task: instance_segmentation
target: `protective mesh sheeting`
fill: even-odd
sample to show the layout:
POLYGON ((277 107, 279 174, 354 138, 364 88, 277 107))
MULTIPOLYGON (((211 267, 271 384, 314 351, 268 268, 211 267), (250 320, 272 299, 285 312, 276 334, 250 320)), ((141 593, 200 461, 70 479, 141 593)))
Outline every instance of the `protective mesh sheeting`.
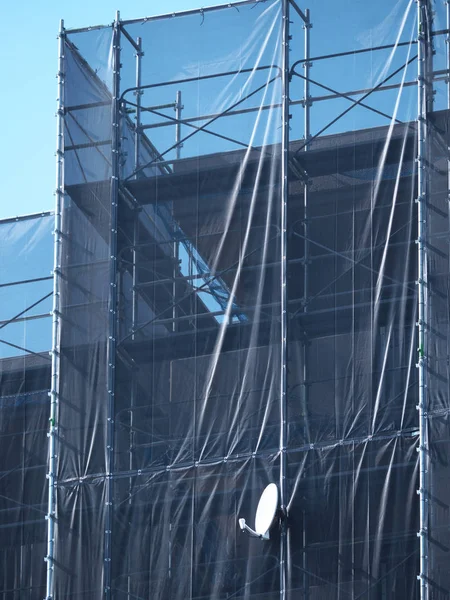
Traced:
POLYGON ((447 482, 448 478, 448 460, 450 448, 449 423, 449 284, 449 231, 448 208, 448 155, 449 123, 448 113, 439 118, 433 118, 433 132, 429 158, 433 171, 429 186, 427 218, 428 228, 427 249, 428 247, 427 276, 429 284, 428 304, 426 316, 429 327, 428 347, 424 349, 428 357, 427 383, 429 392, 430 486, 429 494, 430 512, 430 570, 431 584, 434 598, 445 598, 450 588, 450 579, 446 565, 448 557, 449 535, 446 527, 449 497, 447 482))
POLYGON ((51 318, 50 313, 52 305, 52 272, 53 240, 52 236, 53 218, 49 213, 35 216, 0 221, 0 359, 42 352, 51 350, 51 318))
POLYGON ((62 204, 61 302, 60 380, 58 431, 58 489, 55 546, 56 562, 55 597, 101 597, 103 593, 102 569, 103 565, 103 534, 107 408, 107 343, 109 327, 108 311, 111 210, 111 95, 109 89, 111 65, 110 61, 112 37, 109 29, 89 35, 68 36, 65 41, 64 55, 65 73, 65 182, 67 191, 62 204), (80 53, 80 47, 88 56, 91 43, 95 50, 98 62, 89 64, 80 53))
MULTIPOLYGON (((55 568, 56 596, 98 598, 109 584, 115 597, 153 595, 175 598, 200 597, 210 593, 210 564, 217 564, 214 587, 221 595, 224 585, 231 595, 279 593, 279 565, 270 546, 260 546, 252 561, 248 561, 249 542, 235 528, 235 512, 256 505, 262 485, 278 476, 280 364, 280 191, 281 7, 277 0, 252 10, 246 6, 227 17, 237 36, 229 40, 219 12, 208 17, 209 27, 201 27, 197 17, 181 20, 186 48, 195 47, 195 82, 184 85, 183 101, 196 114, 222 111, 228 105, 239 104, 246 93, 255 101, 267 97, 273 109, 252 114, 237 143, 227 141, 225 147, 246 147, 229 166, 219 153, 221 137, 206 133, 205 159, 153 166, 153 161, 164 158, 149 137, 140 137, 138 154, 129 110, 124 103, 121 121, 121 183, 117 250, 120 335, 116 357, 115 429, 112 509, 106 498, 107 357, 109 280, 110 178, 111 150, 111 88, 105 31, 66 36, 65 198, 63 220, 60 435, 55 568), (209 75, 221 69, 228 72, 226 88, 214 81, 207 94, 209 75), (113 510, 112 556, 104 543, 104 528, 113 510), (204 61, 205 49, 214 45, 219 34, 223 43, 220 52, 204 61), (111 559, 110 580, 102 566, 111 559), (96 49, 94 65, 85 60, 96 49), (211 177, 219 169, 221 186, 211 177), (202 523, 193 531, 193 519, 202 523)), ((151 23, 139 28, 144 54, 150 56, 167 28, 151 23)), ((122 90, 126 89, 129 44, 122 36, 122 90)), ((172 58, 172 68, 181 72, 189 65, 182 47, 172 58)), ((152 82, 168 77, 162 68, 159 75, 143 73, 143 81, 152 82)), ((191 155, 197 157, 199 141, 194 137, 191 155)))
MULTIPOLYGON (((129 217, 123 204, 120 221, 122 297, 120 302, 121 346, 134 362, 131 366, 119 359, 117 369, 115 465, 117 476, 114 532, 113 588, 118 597, 130 595, 181 598, 258 596, 265 599, 279 594, 280 568, 272 545, 254 546, 236 527, 236 514, 256 508, 260 491, 268 481, 279 479, 280 329, 280 232, 281 126, 281 4, 277 1, 258 6, 208 14, 202 26, 199 15, 129 27, 130 36, 140 35, 145 57, 153 54, 167 36, 179 36, 180 43, 159 66, 142 59, 143 84, 183 78, 193 81, 146 90, 140 101, 162 106, 178 89, 181 93, 185 117, 221 113, 234 106, 241 108, 260 102, 276 106, 247 115, 200 122, 182 131, 183 159, 174 162, 173 128, 146 129, 161 158, 170 160, 165 172, 149 173, 148 168, 158 163, 155 158, 134 167, 135 174, 125 172, 124 184, 142 209, 129 217), (134 254, 129 242, 133 217, 138 239, 134 254), (133 276, 138 293, 134 308, 129 306, 133 276), (219 71, 227 74, 217 78, 209 78, 219 71)), ((144 112, 143 124, 152 124, 144 112)))
POLYGON ((52 238, 53 216, 45 214, 39 216, 13 219, 0 222, 0 294, 1 298, 0 323, 0 478, 1 484, 0 507, 0 590, 4 598, 32 598, 45 596, 45 573, 43 559, 46 553, 46 503, 47 489, 46 476, 49 403, 48 394, 50 375, 51 323, 52 265, 53 242, 52 238))
MULTIPOLYGON (((302 16, 291 4, 289 77, 283 77, 283 1, 269 0, 167 18, 144 20, 67 35, 65 53, 65 186, 61 291, 61 373, 55 579, 55 597, 74 598, 251 598, 257 599, 418 598, 419 544, 418 452, 417 293, 417 98, 416 11, 412 2, 398 3, 358 39, 361 46, 381 46, 372 52, 329 58, 304 59, 302 16), (240 533, 236 519, 244 517, 252 524, 260 493, 272 481, 285 491, 287 516, 279 509, 267 542, 240 533), (283 164, 288 178, 287 253, 282 256, 283 164), (283 140, 283 100, 290 82, 290 141, 283 140), (282 337, 285 317, 288 337, 282 337), (118 110, 118 133, 113 125, 118 110)), ((446 558, 447 379, 448 288, 447 111, 430 113, 427 266, 429 297, 427 325, 432 343, 419 351, 427 356, 430 417, 430 586, 436 599, 447 592, 446 558)), ((334 51, 328 29, 342 14, 342 6, 318 12, 313 57, 334 51)), ((348 33, 354 38, 361 25, 351 10, 348 33)), ((444 62, 442 44, 436 39, 436 65, 444 62)), ((433 109, 443 108, 439 93, 433 109)))
POLYGON ((414 128, 399 125, 386 132, 381 142, 376 129, 368 139, 358 134, 330 137, 330 147, 296 154, 296 161, 312 176, 308 183, 309 201, 306 220, 302 190, 290 200, 290 290, 292 311, 290 361, 289 444, 288 456, 292 494, 289 507, 294 519, 289 530, 291 541, 291 585, 298 597, 333 597, 339 593, 355 597, 371 594, 414 598, 415 582, 404 574, 415 572, 417 556, 417 505, 414 501, 417 456, 415 449, 417 430, 417 371, 415 367, 416 333, 416 272, 414 163, 414 128))

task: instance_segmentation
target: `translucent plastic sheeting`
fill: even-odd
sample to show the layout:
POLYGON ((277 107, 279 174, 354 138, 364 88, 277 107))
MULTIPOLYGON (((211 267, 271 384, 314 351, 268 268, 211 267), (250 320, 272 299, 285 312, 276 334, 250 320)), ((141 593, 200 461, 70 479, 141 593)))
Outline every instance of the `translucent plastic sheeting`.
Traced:
POLYGON ((57 472, 60 487, 57 491, 55 546, 55 597, 101 598, 103 594, 103 547, 105 500, 102 496, 105 478, 107 381, 108 300, 109 296, 109 234, 111 226, 111 112, 112 98, 110 90, 112 37, 110 30, 96 32, 90 38, 96 49, 99 62, 89 65, 78 51, 88 37, 84 34, 79 36, 79 42, 66 37, 64 47, 64 68, 65 74, 64 101, 66 109, 64 137, 66 194, 62 201, 62 234, 60 304, 62 318, 60 339, 58 444, 60 448, 57 472), (90 478, 89 484, 83 484, 84 478, 90 478))
MULTIPOLYGON (((293 4, 270 0, 154 20, 148 19, 64 36, 65 187, 62 220, 61 332, 55 576, 54 598, 176 599, 237 598, 279 599, 419 598, 418 414, 417 333, 417 12, 415 2, 383 3, 369 7, 363 24, 353 4, 346 10, 334 3, 325 12, 313 2, 305 23, 293 4), (287 500, 266 543, 238 531, 239 516, 252 523, 260 494, 269 481, 277 483, 287 500), (346 15, 347 36, 336 39, 329 29, 346 15), (288 73, 284 73, 283 39, 289 39, 288 73), (283 98, 290 100, 287 130, 283 121, 283 98), (284 198, 288 200, 286 239, 282 219, 284 198), (305 56, 304 34, 314 40, 305 56), (283 194, 284 173, 289 183, 287 199, 283 194), (346 57, 317 57, 347 51, 346 57)), ((427 306, 427 356, 431 443, 430 498, 429 586, 435 600, 449 587, 445 570, 448 386, 448 299, 447 112, 436 102, 428 127, 427 270, 430 302, 427 306)), ((441 42, 436 42, 436 64, 447 64, 441 42)), ((433 27, 444 17, 438 10, 433 27)))
POLYGON ((448 168, 447 156, 449 133, 448 111, 442 119, 434 121, 437 127, 432 136, 432 142, 429 155, 433 170, 429 183, 429 209, 427 213, 428 244, 427 277, 429 284, 429 296, 426 314, 430 333, 427 346, 428 366, 427 372, 428 398, 428 421, 430 446, 429 459, 430 484, 429 495, 430 510, 429 523, 430 539, 429 543, 431 590, 434 598, 445 597, 450 589, 450 578, 446 567, 450 539, 446 523, 449 500, 448 485, 447 487, 450 444, 449 415, 449 306, 449 271, 448 168))
POLYGON ((47 486, 46 475, 47 461, 48 393, 50 378, 51 320, 49 313, 51 308, 53 245, 53 215, 46 214, 0 221, 0 357, 0 591, 3 598, 28 598, 45 597, 45 575, 43 559, 46 546, 46 506, 47 486))
POLYGON ((47 351, 51 349, 51 299, 53 287, 52 279, 53 241, 52 232, 54 219, 52 215, 45 214, 31 217, 0 221, 0 357, 3 358, 47 351))
MULTIPOLYGON (((222 12, 208 16, 208 26, 199 28, 198 17, 181 21, 186 42, 172 58, 174 67, 183 71, 188 47, 195 49, 195 78, 220 70, 244 72, 228 78, 226 88, 216 83, 207 97, 194 84, 194 111, 218 112, 250 93, 278 106, 251 116, 251 123, 240 135, 243 146, 252 146, 236 155, 215 155, 180 164, 180 176, 172 169, 146 167, 138 178, 126 166, 135 153, 125 156, 119 207, 118 247, 120 336, 116 357, 116 385, 114 415, 107 414, 106 347, 108 329, 110 186, 103 171, 112 159, 110 127, 106 127, 107 95, 95 76, 96 64, 88 67, 79 55, 86 33, 67 37, 65 110, 80 122, 66 118, 66 201, 63 212, 64 242, 61 381, 59 486, 55 566, 56 596, 100 598, 109 584, 115 598, 157 593, 162 597, 202 597, 210 587, 211 563, 223 565, 215 577, 215 588, 238 596, 245 588, 255 593, 279 589, 279 564, 270 546, 260 546, 249 566, 247 540, 236 530, 234 513, 256 503, 262 485, 278 476, 280 359, 280 153, 276 144, 281 142, 281 6, 278 1, 231 12, 229 28, 235 32, 232 43, 222 26, 222 12), (113 506, 106 505, 106 424, 111 415, 115 422, 113 506), (103 537, 109 510, 113 511, 112 555, 108 556, 103 537), (204 63, 202 55, 221 35, 216 53, 204 63), (105 560, 112 562, 110 582, 102 574, 105 560), (103 105, 72 110, 72 103, 90 104, 92 100, 103 105), (103 143, 77 149, 91 140, 103 143), (193 520, 203 522, 194 532, 193 520), (245 584, 251 569, 251 587, 245 584), (158 190, 159 178, 166 188, 158 190)), ((157 37, 165 36, 158 22, 140 28, 144 52, 150 57, 157 37)), ((121 131, 130 131, 128 110, 122 116, 121 131)), ((139 159, 152 163, 157 154, 139 154, 139 159)), ((204 154, 222 149, 213 141, 204 154)), ((131 144, 126 134, 122 135, 123 149, 131 144)), ((155 80, 143 72, 146 82, 155 80)), ((144 140, 142 150, 152 147, 144 140)), ((190 155, 199 154, 196 144, 190 155)), ((126 65, 126 50, 120 60, 126 65)))

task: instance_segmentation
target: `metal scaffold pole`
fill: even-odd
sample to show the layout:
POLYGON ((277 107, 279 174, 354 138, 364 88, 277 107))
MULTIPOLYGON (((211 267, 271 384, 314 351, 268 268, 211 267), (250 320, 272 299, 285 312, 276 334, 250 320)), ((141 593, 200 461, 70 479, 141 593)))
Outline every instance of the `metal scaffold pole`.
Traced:
POLYGON ((282 0, 282 112, 281 175, 281 279, 281 323, 280 388, 280 469, 279 478, 281 511, 280 562, 280 600, 285 600, 286 596, 287 572, 287 502, 286 477, 287 459, 286 455, 287 435, 287 399, 288 377, 287 361, 288 345, 288 304, 287 281, 287 252, 288 182, 289 134, 290 107, 289 102, 289 43, 290 35, 289 12, 290 4, 289 0, 282 0))
MULTIPOLYGON (((310 61, 310 31, 311 27, 310 18, 310 10, 306 9, 305 14, 306 20, 304 24, 305 36, 305 45, 304 49, 305 55, 305 61, 303 64, 305 74, 304 85, 304 136, 305 140, 304 151, 310 150, 308 144, 310 137, 310 107, 311 103, 310 96, 310 69, 312 65, 310 61)), ((308 272, 309 256, 308 225, 308 205, 309 185, 307 180, 304 184, 304 220, 303 224, 304 236, 304 297, 303 308, 305 313, 307 311, 308 289, 308 272)))
POLYGON ((55 535, 57 467, 56 440, 58 428, 58 406, 60 383, 60 297, 61 253, 61 219, 62 201, 64 194, 64 84, 65 80, 64 41, 65 33, 63 20, 60 21, 58 52, 58 90, 57 94, 56 171, 54 244, 53 291, 52 323, 51 380, 50 400, 48 470, 48 509, 46 517, 47 523, 47 549, 46 560, 47 564, 46 593, 47 600, 51 600, 54 596, 54 551, 55 535))
MULTIPOLYGON (((310 117, 310 109, 311 105, 310 92, 310 69, 312 65, 310 61, 310 31, 312 26, 310 20, 310 10, 306 9, 304 15, 304 61, 303 65, 305 78, 304 81, 304 138, 305 142, 304 149, 305 152, 310 149, 308 144, 311 136, 310 117)), ((309 183, 307 178, 304 183, 303 204, 303 234, 304 238, 303 261, 304 272, 302 309, 305 314, 308 310, 309 284, 309 195, 309 183)), ((303 405, 304 421, 305 425, 304 430, 305 439, 309 440, 308 423, 307 419, 309 382, 308 381, 309 374, 308 369, 308 354, 309 340, 305 332, 303 338, 303 405)), ((302 559, 304 596, 305 600, 309 597, 308 565, 306 547, 307 543, 306 524, 305 515, 304 513, 303 536, 303 552, 302 559)))
MULTIPOLYGON (((447 74, 446 78, 447 90, 447 108, 450 112, 450 0, 444 0, 446 7, 446 25, 447 31, 445 39, 446 45, 446 64, 447 74)), ((447 205, 449 213, 449 231, 450 229, 450 148, 447 144, 447 197, 448 201, 447 205)))
POLYGON ((132 334, 131 338, 134 342, 136 338, 135 333, 139 320, 139 307, 138 282, 138 250, 137 250, 139 243, 139 219, 140 211, 139 207, 135 207, 133 211, 133 238, 132 261, 132 307, 131 330, 132 334))
POLYGON ((183 143, 181 141, 181 122, 183 106, 182 103, 182 93, 179 89, 176 94, 176 100, 174 108, 175 112, 176 124, 176 133, 175 137, 176 149, 176 158, 178 161, 181 157, 181 148, 183 147, 183 143))
MULTIPOLYGON (((136 88, 135 92, 136 100, 135 148, 134 170, 137 171, 140 166, 140 154, 142 130, 141 129, 141 109, 143 92, 141 90, 142 58, 144 54, 142 51, 142 38, 137 36, 136 43, 136 88)), ((139 307, 137 286, 138 268, 137 262, 138 256, 137 248, 139 241, 139 223, 140 207, 135 207, 133 213, 133 244, 132 259, 133 263, 132 270, 132 340, 135 339, 135 331, 138 321, 138 311, 139 307)))
POLYGON ((447 76, 446 80, 447 86, 447 107, 450 111, 450 32, 450 0, 444 0, 446 7, 446 24, 447 32, 445 40, 446 44, 446 60, 447 76))
POLYGON ((428 600, 429 596, 428 528, 429 514, 429 490, 428 463, 429 459, 427 377, 427 310, 428 306, 427 289, 427 248, 426 244, 427 232, 426 211, 428 191, 428 171, 427 167, 428 147, 428 136, 427 117, 431 95, 430 90, 432 72, 430 70, 431 43, 430 30, 431 9, 429 0, 417 0, 418 42, 418 117, 417 122, 418 140, 417 144, 418 228, 417 246, 418 250, 418 334, 419 422, 419 487, 420 509, 419 517, 420 527, 418 535, 420 542, 420 572, 418 578, 420 582, 420 600, 428 600))
POLYGON ((134 171, 138 170, 140 166, 140 141, 142 133, 141 126, 141 106, 142 102, 141 98, 143 93, 140 88, 141 86, 142 58, 144 53, 142 51, 142 38, 137 36, 136 43, 137 49, 135 54, 136 60, 136 89, 134 93, 136 97, 136 111, 135 138, 135 150, 134 171))
POLYGON ((111 580, 113 501, 114 437, 115 389, 115 364, 117 325, 117 242, 119 175, 120 171, 120 36, 120 13, 117 11, 113 33, 113 82, 112 105, 112 149, 110 220, 109 251, 110 255, 109 276, 109 299, 108 303, 109 321, 109 328, 107 344, 107 392, 108 396, 107 413, 107 426, 106 437, 107 445, 105 454, 106 472, 106 495, 105 518, 104 547, 104 591, 106 600, 111 600, 111 580))
MULTIPOLYGON (((172 202, 171 210, 172 214, 173 251, 173 269, 172 273, 173 277, 172 288, 172 301, 173 305, 172 312, 172 330, 175 334, 178 328, 178 315, 179 311, 177 305, 178 287, 177 282, 177 278, 179 271, 179 252, 178 229, 175 212, 175 202, 172 202)), ((182 93, 180 89, 176 93, 176 100, 174 106, 176 122, 175 129, 176 159, 178 161, 181 157, 181 151, 183 144, 181 141, 181 125, 182 111, 184 107, 182 104, 182 93)))

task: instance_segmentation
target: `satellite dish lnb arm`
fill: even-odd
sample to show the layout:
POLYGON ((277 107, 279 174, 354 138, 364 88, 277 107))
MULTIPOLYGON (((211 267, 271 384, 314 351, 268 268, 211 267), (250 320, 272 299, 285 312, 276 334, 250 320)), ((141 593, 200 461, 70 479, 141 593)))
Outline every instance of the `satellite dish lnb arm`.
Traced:
POLYGON ((240 517, 239 521, 239 525, 242 531, 247 531, 252 537, 256 537, 260 539, 266 540, 270 539, 269 536, 269 532, 267 532, 263 534, 259 534, 247 525, 245 519, 240 517))

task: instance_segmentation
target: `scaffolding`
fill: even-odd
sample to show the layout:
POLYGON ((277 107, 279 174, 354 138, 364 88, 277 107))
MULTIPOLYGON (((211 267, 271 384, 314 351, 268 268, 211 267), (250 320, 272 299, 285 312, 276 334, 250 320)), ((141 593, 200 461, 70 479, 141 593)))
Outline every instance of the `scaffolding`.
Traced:
POLYGON ((17 576, 11 588, 44 589, 47 600, 59 598, 242 598, 275 599, 362 598, 439 600, 449 594, 446 478, 450 453, 448 387, 449 128, 450 2, 421 0, 367 8, 367 19, 378 19, 364 29, 361 15, 332 6, 326 16, 293 0, 245 1, 141 19, 123 20, 118 12, 112 25, 59 30, 57 164, 53 281, 51 349, 10 342, 26 361, 13 367, 25 377, 33 360, 46 361, 30 390, 39 394, 46 376, 51 395, 44 418, 49 420, 46 501, 46 583, 36 574, 33 585, 17 576), (236 527, 239 516, 251 519, 263 487, 276 481, 281 501, 270 541, 250 540, 236 527), (338 19, 346 19, 345 36, 330 35, 338 19))
MULTIPOLYGON (((294 1, 283 0, 267 3, 242 2, 141 20, 123 21, 117 16, 112 29, 110 88, 105 75, 98 77, 98 67, 88 64, 77 44, 87 30, 61 31, 61 38, 67 47, 63 54, 69 51, 89 73, 98 97, 97 101, 62 107, 68 135, 67 119, 72 119, 85 138, 76 143, 72 134, 64 152, 74 154, 83 179, 67 186, 65 192, 82 212, 94 199, 105 207, 101 195, 110 198, 107 210, 109 229, 107 249, 109 270, 108 298, 104 300, 108 315, 105 379, 108 398, 106 405, 105 458, 104 561, 103 590, 106 598, 112 598, 117 592, 114 563, 114 524, 117 519, 117 482, 124 478, 128 481, 127 503, 130 514, 138 511, 133 498, 150 484, 137 484, 137 479, 146 474, 151 477, 166 471, 200 468, 204 451, 195 450, 201 439, 197 401, 188 404, 192 412, 184 415, 188 427, 178 440, 170 439, 176 432, 169 420, 161 429, 157 424, 159 418, 154 413, 148 422, 154 433, 148 430, 149 440, 143 444, 157 455, 162 463, 135 459, 141 448, 136 439, 143 434, 140 413, 164 411, 156 399, 145 405, 139 397, 145 389, 154 398, 158 391, 147 389, 155 382, 141 383, 143 369, 160 365, 165 352, 170 357, 169 396, 165 401, 171 411, 175 396, 173 390, 182 374, 176 375, 181 363, 193 361, 194 372, 199 369, 199 363, 227 361, 234 354, 258 356, 270 347, 279 348, 279 360, 270 362, 279 379, 279 395, 271 390, 279 409, 279 417, 272 416, 266 434, 274 453, 271 477, 278 475, 281 502, 279 552, 276 569, 279 573, 279 582, 266 574, 264 588, 268 586, 283 599, 301 591, 303 598, 315 597, 314 590, 322 577, 311 572, 308 556, 308 527, 303 521, 301 541, 295 548, 290 513, 295 505, 291 496, 293 487, 303 487, 304 499, 311 493, 308 489, 308 477, 293 475, 288 456, 304 452, 303 461, 313 450, 323 451, 337 444, 341 447, 350 446, 354 455, 358 453, 355 445, 365 443, 381 444, 381 440, 402 440, 409 450, 417 441, 419 480, 418 534, 420 541, 418 577, 421 583, 418 598, 429 598, 429 513, 429 463, 427 379, 428 367, 428 333, 430 329, 428 312, 428 250, 431 246, 427 216, 430 204, 430 166, 435 164, 435 148, 430 144, 429 115, 433 114, 434 146, 442 145, 446 113, 433 112, 434 86, 448 78, 448 54, 446 69, 433 70, 434 36, 448 35, 448 29, 433 30, 431 4, 424 0, 417 2, 417 38, 404 39, 404 26, 410 16, 406 14, 395 41, 356 50, 311 57, 310 45, 311 19, 309 10, 303 11, 294 1), (311 401, 317 401, 316 394, 309 392, 313 385, 310 371, 311 347, 333 334, 335 340, 345 334, 348 319, 352 322, 354 346, 359 327, 364 332, 364 310, 369 310, 373 321, 376 311, 380 312, 380 331, 389 330, 388 337, 401 337, 401 325, 397 327, 385 315, 384 305, 401 307, 409 315, 403 319, 403 326, 409 329, 408 356, 412 361, 411 344, 418 344, 417 380, 410 364, 399 364, 391 370, 399 373, 398 377, 408 383, 407 401, 409 405, 417 390, 418 425, 403 416, 410 409, 399 403, 392 412, 394 422, 402 413, 402 419, 389 434, 383 427, 374 427, 376 406, 372 407, 372 424, 366 430, 363 426, 360 435, 344 435, 333 443, 326 434, 322 442, 315 438, 324 426, 321 421, 318 425, 311 416, 311 401), (211 70, 207 64, 194 75, 185 77, 170 77, 165 81, 148 79, 146 67, 146 35, 133 36, 135 27, 153 23, 157 25, 176 19, 202 18, 201 27, 210 13, 238 12, 256 9, 262 12, 257 16, 260 20, 272 10, 278 15, 269 23, 277 28, 275 39, 280 41, 280 49, 274 52, 280 58, 264 63, 259 55, 258 62, 248 66, 244 59, 238 69, 211 70), (213 188, 218 188, 223 201, 244 202, 229 180, 242 189, 252 188, 259 201, 252 209, 266 215, 270 225, 265 231, 265 251, 270 250, 271 259, 251 260, 258 248, 253 248, 250 254, 237 257, 224 268, 215 253, 223 251, 223 246, 239 239, 233 229, 236 225, 233 218, 219 243, 214 241, 218 234, 208 232, 203 235, 202 214, 208 219, 209 211, 202 198, 209 199, 213 188), (355 235, 357 228, 353 222, 353 252, 339 251, 339 231, 330 247, 320 242, 321 236, 317 234, 317 220, 327 226, 327 209, 316 205, 330 200, 332 193, 351 194, 355 197, 367 193, 364 180, 369 180, 372 196, 369 211, 362 209, 363 202, 353 200, 352 219, 357 221, 359 211, 369 220, 371 248, 359 248, 355 235), (311 78, 311 68, 319 62, 379 52, 384 54, 390 52, 390 69, 385 70, 374 85, 341 92, 319 80, 311 78), (223 85, 244 75, 248 80, 239 86, 239 100, 224 103, 222 111, 205 111, 197 107, 197 114, 189 115, 187 102, 191 100, 190 84, 201 85, 217 80, 223 85), (351 136, 345 133, 323 136, 357 108, 361 108, 387 121, 389 125, 354 132, 351 136), (96 110, 111 110, 112 133, 109 138, 95 131, 91 136, 73 113, 96 110), (348 269, 335 268, 335 279, 322 281, 313 270, 313 263, 326 262, 330 258, 335 261, 350 261, 353 283, 339 293, 336 282, 347 275, 348 269), (80 153, 87 149, 93 150, 105 160, 104 146, 110 153, 107 171, 110 175, 110 184, 107 178, 89 180, 82 166, 86 161, 80 153), (328 119, 311 135, 311 108, 322 101, 343 100, 351 103, 332 119, 328 119), (244 142, 232 131, 239 131, 234 126, 214 128, 219 122, 244 116, 251 118, 256 115, 251 143, 244 142), (249 302, 239 287, 250 287, 255 270, 260 277, 271 277, 271 293, 267 292, 265 283, 259 290, 260 297, 249 302), (417 88, 417 122, 406 116, 412 109, 402 110, 399 106, 409 88, 417 88), (410 288, 415 269, 411 265, 411 245, 413 233, 410 221, 417 218, 417 289, 410 288), (297 387, 301 390, 301 411, 296 417, 302 430, 300 443, 293 443, 292 427, 297 410, 291 391, 297 387), (397 269, 383 268, 387 253, 392 261, 408 261, 407 276, 402 281, 388 273, 397 269), (120 426, 128 432, 129 458, 123 467, 119 466, 121 450, 117 450, 120 426), (386 111, 384 101, 373 107, 370 98, 377 92, 395 93, 394 112, 386 111), (374 240, 376 227, 386 227, 390 235, 379 245, 384 246, 384 259, 375 258, 377 250, 374 240), (333 190, 322 181, 335 172, 342 178, 359 178, 360 188, 346 180, 333 190), (299 117, 290 113, 298 107, 303 112, 303 140, 290 134, 299 117), (220 152, 210 152, 214 142, 200 142, 196 149, 189 147, 199 134, 205 134, 216 139, 220 152), (135 81, 132 85, 126 73, 133 71, 124 56, 127 44, 135 59, 135 81), (171 452, 171 445, 178 446, 178 453, 182 453, 188 436, 195 448, 181 459, 171 452), (408 233, 395 242, 399 236, 391 231, 403 217, 409 226, 408 233), (193 199, 197 195, 195 224, 189 223, 194 217, 182 203, 182 198, 193 199), (264 141, 255 141, 258 119, 265 120, 264 141), (247 329, 256 329, 258 340, 237 341, 234 337, 245 338, 247 329), (362 301, 366 294, 364 287, 358 290, 357 277, 370 286, 369 301, 362 301), (295 555, 300 557, 301 585, 297 584, 295 555), (281 122, 280 134, 270 130, 270 119, 281 122), (158 130, 174 129, 173 141, 165 134, 158 139, 158 130), (263 190, 270 195, 270 208, 262 202, 260 196, 263 190), (377 207, 378 196, 394 197, 393 205, 383 200, 377 207), (412 329, 416 302, 418 307, 417 332, 412 329), (303 47, 303 56, 291 55, 298 45, 303 47), (378 224, 376 210, 388 212, 378 224), (175 89, 174 100, 170 100, 165 88, 175 89), (296 360, 301 373, 299 377, 288 372, 295 369, 296 360), (328 93, 311 96, 311 87, 328 93), (303 85, 303 97, 293 96, 300 90, 297 81, 303 85), (270 95, 266 92, 270 86, 277 87, 277 93, 270 95), (417 79, 410 73, 417 60, 417 79), (406 50, 405 59, 397 61, 397 55, 406 50), (360 267, 370 275, 368 279, 359 272, 360 267), (300 24, 303 30, 303 43, 298 34, 300 24), (417 196, 416 206, 406 199, 417 196), (149 106, 145 99, 150 92, 152 99, 149 106), (353 298, 349 305, 346 296, 351 292, 353 298), (120 401, 117 407, 118 387, 120 381, 120 401), (331 329, 328 320, 330 316, 335 322, 331 329), (168 115, 167 110, 175 110, 175 116, 168 115), (254 90, 249 83, 260 83, 254 90), (259 310, 266 318, 256 317, 259 310), (367 255, 371 256, 370 264, 366 265, 367 255), (257 169, 258 175, 252 173, 252 167, 257 169), (266 241, 273 228, 273 237, 266 241), (298 286, 297 272, 302 283, 298 286), (240 284, 247 277, 248 284, 240 284), (128 148, 131 139, 134 147, 128 148), (225 166, 220 163, 226 157, 225 166)), ((156 592, 151 583, 151 570, 146 574, 132 575, 133 561, 128 557, 126 572, 118 578, 126 579, 126 598, 138 597, 142 578, 148 577, 148 592, 156 592)), ((370 336, 372 370, 371 377, 382 376, 375 368, 377 353, 384 354, 384 361, 388 360, 387 341, 382 342, 382 335, 378 332, 379 340, 374 340, 373 329, 370 336)), ((374 586, 379 597, 387 597, 386 570, 389 559, 384 559, 373 571, 381 570, 374 585, 370 583, 367 594, 374 586)), ((204 462, 206 467, 217 462, 239 462, 240 453, 234 457, 228 452, 214 454, 204 462)), ((361 597, 355 572, 355 547, 352 547, 353 577, 346 576, 352 588, 351 597, 361 597)), ((407 539, 408 548, 417 512, 412 509, 408 530, 394 535, 407 539)), ((380 397, 387 392, 382 384, 377 387, 375 403, 385 404, 385 410, 396 401, 387 402, 380 397)), ((266 461, 267 452, 248 449, 246 459, 266 461)), ((220 418, 220 408, 211 401, 212 385, 211 378, 204 393, 220 418)), ((351 401, 353 408, 349 413, 356 431, 357 400, 354 396, 351 401)), ((199 596, 191 575, 190 590, 182 592, 193 598, 199 596)), ((406 586, 403 597, 413 597, 416 593, 412 584, 406 586)), ((211 431, 207 434, 220 446, 224 432, 213 435, 211 431)), ((253 228, 252 217, 240 205, 239 210, 248 220, 248 227, 253 228)), ((413 551, 412 556, 402 556, 401 564, 408 560, 415 564, 417 554, 413 551)), ((49 514, 49 538, 55 512, 55 504, 49 514)), ((195 478, 191 492, 194 503, 198 501, 195 478)), ((257 490, 243 486, 241 492, 255 496, 257 490)), ((157 597, 174 597, 174 590, 165 590, 157 597)), ((304 522, 308 517, 306 508, 297 506, 304 522)), ((415 467, 412 462, 408 467, 412 480, 415 467)), ((340 581, 336 589, 346 588, 347 582, 340 581)), ((215 203, 212 214, 221 210, 215 199, 215 203)), ((93 218, 91 222, 97 232, 101 230, 93 218)), ((334 270, 325 266, 324 271, 328 276, 334 270)), ((54 597, 51 585, 46 596, 54 597)), ((357 386, 357 376, 353 374, 353 387, 357 386)), ((195 531, 195 517, 191 517, 191 526, 195 531)), ((399 567, 389 565, 388 574, 399 567)), ((48 559, 51 566, 54 559, 49 551, 48 559)), ((410 566, 405 572, 414 572, 415 566, 410 566)), ((266 397, 264 404, 270 404, 274 401, 266 397)), ((172 532, 174 523, 165 523, 172 532)), ((340 544, 349 543, 340 535, 340 544)), ((190 393, 196 395, 197 382, 190 393)), ((238 587, 232 596, 240 597, 238 587)), ((245 585, 253 586, 258 577, 245 585)), ((322 558, 316 568, 323 569, 322 558)), ((350 546, 363 542, 354 539, 350 546)), ((261 388, 258 393, 262 395, 268 391, 261 388)), ((221 385, 216 385, 220 397, 221 385)), ((254 431, 263 425, 253 425, 254 431)), ((367 483, 369 496, 373 492, 367 483)), ((83 482, 91 477, 85 474, 83 482)), ((50 487, 58 488, 55 481, 50 487)), ((189 569, 198 567, 194 562, 189 569)), ((336 465, 338 479, 340 467, 336 465)), ((161 512, 167 502, 162 502, 161 512)), ((159 391, 163 398, 166 392, 159 391)), ((341 209, 336 205, 336 213, 341 209)))
POLYGON ((51 269, 53 250, 52 234, 54 217, 52 212, 43 212, 38 214, 2 219, 0 223, 0 286, 1 304, 0 327, 0 432, 1 458, 0 476, 2 483, 0 502, 0 571, 1 593, 3 598, 12 598, 20 586, 24 597, 45 597, 45 581, 42 577, 42 560, 36 561, 36 554, 45 555, 46 528, 44 520, 48 487, 46 476, 47 468, 48 392, 51 369, 51 362, 48 353, 51 343, 50 333, 52 289, 51 269))

